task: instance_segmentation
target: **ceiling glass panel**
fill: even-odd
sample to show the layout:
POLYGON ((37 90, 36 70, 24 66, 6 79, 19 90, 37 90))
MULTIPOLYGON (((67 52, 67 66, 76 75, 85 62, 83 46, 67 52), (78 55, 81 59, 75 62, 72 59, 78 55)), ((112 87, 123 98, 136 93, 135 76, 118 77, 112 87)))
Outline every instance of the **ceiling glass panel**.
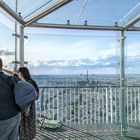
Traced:
POLYGON ((21 0, 2 0, 10 7, 11 7, 12 10, 16 11, 16 2, 17 4, 17 12, 20 12, 22 17, 25 21, 30 19, 34 17, 50 7, 51 6, 55 4, 55 3, 61 1, 59 0, 23 0, 25 1, 21 0))
MULTIPOLYGON (((1 24, 9 28, 9 29, 13 29, 14 31, 15 23, 15 19, 13 18, 7 13, 2 9, 0 7, 0 24, 1 24)), ((18 23, 17 22, 17 24, 18 24, 18 23)))
POLYGON ((38 22, 43 23, 66 24, 68 19, 69 21, 70 19, 70 24, 75 24, 84 25, 86 20, 88 25, 111 26, 113 26, 115 23, 116 22, 121 26, 126 24, 126 21, 130 20, 137 15, 140 11, 140 0, 116 0, 118 1, 112 0, 75 0, 71 2, 52 13, 38 21, 38 22))
POLYGON ((22 1, 22 0, 18 1, 20 2, 19 5, 19 11, 23 12, 22 13, 22 16, 24 20, 28 20, 34 17, 42 12, 46 10, 51 6, 60 1, 61 0, 42 0, 38 1, 36 0, 32 0, 28 1, 30 0, 25 0, 25 2, 22 1), (25 7, 22 6, 24 2, 26 6, 27 5, 28 5, 28 9, 27 7, 25 7))
MULTIPOLYGON (((4 63, 4 67, 10 70, 11 69, 13 69, 13 66, 12 61, 14 61, 14 57, 15 51, 14 47, 15 45, 14 40, 15 42, 15 37, 11 35, 15 32, 14 31, 10 26, 10 29, 6 22, 9 22, 9 24, 11 23, 7 20, 3 21, 0 20, 0 43, 1 41, 0 50, 0 59, 1 57, 4 63)), ((0 19, 4 18, 2 17, 3 15, 2 16, 0 12, 0 19)))
POLYGON ((140 27, 140 21, 138 22, 133 26, 136 27, 140 27))
POLYGON ((16 11, 16 0, 0 0, 6 3, 12 10, 16 11))
MULTIPOLYGON (((70 24, 74 24, 83 25, 87 22, 87 25, 108 26, 114 26, 116 22, 117 22, 119 26, 124 26, 135 17, 140 14, 140 0, 73 0, 73 1, 67 4, 59 9, 55 11, 43 18, 38 21, 40 23, 46 23, 61 24, 65 24, 69 23, 66 21, 70 20, 70 24)), ((15 11, 16 7, 16 1, 17 3, 17 12, 21 12, 22 18, 26 21, 27 21, 36 16, 61 0, 11 0, 1 0, 4 2, 13 10, 15 11)))

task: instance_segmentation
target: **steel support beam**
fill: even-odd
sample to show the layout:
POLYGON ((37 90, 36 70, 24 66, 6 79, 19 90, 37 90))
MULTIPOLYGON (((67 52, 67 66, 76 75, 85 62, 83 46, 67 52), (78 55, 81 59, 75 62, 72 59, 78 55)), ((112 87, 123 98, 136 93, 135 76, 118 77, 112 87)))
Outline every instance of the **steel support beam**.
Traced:
MULTIPOLYGON (((33 24, 26 26, 29 27, 44 28, 51 28, 66 29, 75 29, 79 30, 77 29, 82 30, 104 30, 108 31, 106 30, 111 31, 123 31, 124 29, 123 27, 119 26, 120 27, 108 26, 93 26, 85 25, 87 26, 83 25, 74 25, 60 24, 53 24, 39 23, 33 23, 33 24)), ((134 27, 136 28, 130 28, 125 31, 140 31, 140 28, 138 27, 134 27)))
POLYGON ((28 25, 28 27, 32 27, 45 28, 53 28, 68 29, 72 29, 87 30, 102 30, 117 31, 122 31, 123 29, 123 27, 119 27, 109 26, 93 26, 85 25, 87 26, 83 25, 74 25, 60 24, 53 24, 39 23, 34 23, 30 25, 28 25))
POLYGON ((131 31, 140 32, 140 27, 132 27, 134 28, 130 28, 125 31, 131 31))
POLYGON ((25 26, 27 26, 32 23, 33 23, 42 18, 46 16, 47 15, 48 15, 61 7, 72 1, 73 0, 60 0, 60 1, 56 3, 50 7, 45 11, 41 13, 33 18, 29 20, 25 23, 25 26))
POLYGON ((22 25, 26 24, 25 23, 24 20, 20 17, 19 17, 17 13, 12 10, 5 2, 1 1, 0 2, 0 7, 10 15, 17 21, 22 25))
POLYGON ((24 65, 24 27, 22 26, 20 26, 20 66, 23 67, 24 65))
POLYGON ((121 116, 120 114, 121 126, 121 134, 124 135, 127 131, 128 128, 127 123, 127 102, 126 98, 127 100, 127 95, 125 91, 126 91, 125 88, 125 53, 124 49, 125 51, 124 47, 125 49, 124 44, 125 37, 124 35, 124 31, 121 31, 120 38, 120 98, 121 96, 120 101, 120 106, 121 106, 120 110, 121 108, 120 112, 121 116))
POLYGON ((124 27, 124 31, 130 28, 131 27, 140 20, 140 15, 138 15, 138 16, 134 18, 134 19, 127 23, 128 24, 124 27))

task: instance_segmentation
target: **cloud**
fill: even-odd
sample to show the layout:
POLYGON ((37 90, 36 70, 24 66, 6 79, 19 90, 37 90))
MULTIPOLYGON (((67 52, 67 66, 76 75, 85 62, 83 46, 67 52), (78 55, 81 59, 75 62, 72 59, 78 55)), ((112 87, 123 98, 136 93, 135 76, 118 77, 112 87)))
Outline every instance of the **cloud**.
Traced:
POLYGON ((109 57, 105 56, 107 57, 101 56, 97 56, 99 57, 87 58, 81 58, 77 59, 63 60, 62 59, 56 60, 58 59, 50 60, 35 60, 31 62, 29 62, 30 65, 34 67, 56 67, 54 68, 59 67, 64 67, 62 68, 67 67, 95 67, 93 68, 100 67, 115 67, 117 62, 118 56, 116 59, 116 56, 107 56, 109 57))
POLYGON ((109 71, 114 72, 115 72, 116 64, 115 58, 114 56, 110 56, 108 57, 97 57, 94 59, 93 57, 92 59, 88 58, 73 59, 69 60, 47 60, 49 61, 44 60, 40 60, 29 62, 28 66, 33 72, 34 73, 40 72, 38 73, 42 74, 40 73, 53 74, 74 74, 83 73, 87 70, 89 70, 94 73, 98 73, 100 72, 104 73, 105 72, 109 73, 109 71))
MULTIPOLYGON (((44 60, 53 59, 64 59, 66 60, 84 58, 92 58, 96 56, 105 56, 115 54, 116 49, 115 49, 114 45, 107 43, 110 41, 106 41, 106 43, 102 43, 102 42, 100 39, 91 37, 81 38, 80 39, 78 38, 75 39, 74 37, 71 39, 67 37, 66 37, 63 39, 62 37, 52 38, 48 39, 50 38, 46 36, 42 36, 37 39, 36 38, 33 42, 32 39, 34 38, 30 38, 31 43, 30 41, 25 47, 25 53, 27 57, 25 57, 33 60, 36 59, 44 60), (39 43, 36 41, 39 40, 39 43), (53 39, 53 41, 51 40, 53 39), (31 54, 33 55, 30 55, 31 54)), ((114 39, 113 41, 110 42, 114 42, 114 39)))
MULTIPOLYGON (((119 61, 119 56, 115 56, 112 55, 108 56, 101 56, 90 58, 83 58, 66 60, 64 59, 45 60, 37 60, 29 61, 27 65, 34 75, 35 74, 77 74, 84 73, 88 70, 90 73, 97 74, 116 74, 117 70, 119 73, 120 68, 119 61)), ((136 56, 128 56, 125 60, 125 67, 126 73, 139 73, 140 67, 140 55, 136 56)), ((11 62, 8 65, 7 63, 7 67, 11 68, 13 64, 12 65, 11 62)), ((2 57, 4 57, 3 55, 2 57)))
MULTIPOLYGON (((85 58, 66 60, 51 60, 45 61, 47 60, 41 60, 29 62, 29 66, 36 74, 37 70, 39 73, 54 74, 66 74, 64 73, 70 74, 83 73, 87 70, 91 71, 91 73, 109 74, 115 74, 117 70, 121 69, 120 68, 119 63, 119 56, 115 56, 112 55, 108 56, 100 56, 93 58, 85 58)), ((130 56, 125 59, 125 67, 126 73, 138 73, 138 71, 140 64, 140 55, 138 56, 134 56, 132 57, 130 56)))
POLYGON ((0 50, 0 56, 10 56, 16 54, 12 51, 6 50, 0 50))

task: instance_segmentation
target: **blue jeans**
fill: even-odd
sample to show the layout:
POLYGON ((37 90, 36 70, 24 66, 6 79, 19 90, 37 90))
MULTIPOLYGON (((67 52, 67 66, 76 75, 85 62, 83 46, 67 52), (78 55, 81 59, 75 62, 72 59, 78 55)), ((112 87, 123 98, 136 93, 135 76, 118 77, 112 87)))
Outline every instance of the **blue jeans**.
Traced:
POLYGON ((0 140, 17 140, 17 137, 19 133, 19 127, 21 118, 21 114, 19 112, 17 115, 9 119, 5 120, 0 120, 0 140))

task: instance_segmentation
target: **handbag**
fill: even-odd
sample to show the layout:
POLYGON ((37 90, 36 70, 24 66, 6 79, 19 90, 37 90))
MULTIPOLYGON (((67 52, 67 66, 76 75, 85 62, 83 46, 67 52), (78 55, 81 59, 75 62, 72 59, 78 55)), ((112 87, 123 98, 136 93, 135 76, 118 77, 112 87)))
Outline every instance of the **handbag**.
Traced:
POLYGON ((15 85, 14 88, 15 101, 16 103, 19 107, 22 113, 23 112, 30 106, 28 105, 32 104, 36 99, 37 101, 38 97, 35 89, 33 85, 28 82, 24 80, 19 80, 21 81, 17 81, 17 83, 14 82, 15 85))

